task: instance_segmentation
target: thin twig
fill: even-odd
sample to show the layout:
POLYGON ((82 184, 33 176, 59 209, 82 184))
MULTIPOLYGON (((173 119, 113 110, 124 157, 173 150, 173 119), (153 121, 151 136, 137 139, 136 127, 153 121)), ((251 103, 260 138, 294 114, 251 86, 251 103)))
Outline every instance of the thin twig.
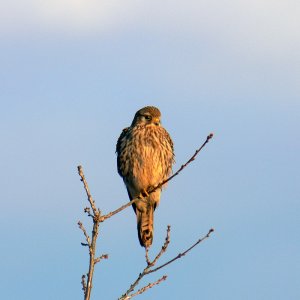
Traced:
POLYGON ((99 262, 103 259, 108 259, 108 254, 104 254, 99 257, 95 259, 95 264, 99 262))
MULTIPOLYGON (((164 185, 171 180, 176 176, 189 164, 193 161, 194 161, 199 152, 201 151, 213 136, 213 133, 210 133, 207 137, 205 141, 201 146, 199 149, 197 149, 190 159, 184 164, 171 176, 156 186, 149 189, 147 191, 148 194, 152 193, 163 186, 164 185)), ((141 200, 140 196, 136 198, 117 209, 116 210, 109 213, 100 217, 100 222, 102 222, 109 218, 125 209, 133 204, 139 200, 141 200)))
POLYGON ((150 272, 147 273, 152 273, 158 271, 160 269, 161 269, 170 264, 176 260, 184 256, 191 250, 200 243, 204 241, 205 239, 209 238, 211 233, 215 231, 214 230, 212 227, 207 234, 202 238, 201 238, 190 247, 182 253, 180 253, 175 257, 162 265, 154 269, 148 271, 150 272))
POLYGON ((79 227, 83 232, 87 242, 86 244, 84 243, 80 243, 84 246, 89 246, 91 245, 90 238, 87 233, 81 221, 78 221, 78 225, 79 227))
MULTIPOLYGON (((202 238, 201 238, 195 243, 182 253, 180 253, 174 258, 154 269, 150 269, 156 264, 159 259, 165 252, 170 242, 170 226, 168 225, 166 238, 163 246, 159 253, 158 253, 153 261, 150 260, 149 257, 148 249, 144 250, 146 251, 146 261, 147 265, 137 278, 130 286, 126 293, 122 295, 119 299, 120 300, 126 300, 132 298, 132 297, 137 295, 142 293, 144 288, 146 288, 145 290, 156 285, 157 282, 161 282, 162 280, 160 279, 155 282, 149 284, 143 288, 141 289, 137 292, 133 294, 131 294, 138 285, 142 278, 147 275, 151 273, 153 273, 163 268, 178 259, 185 255, 200 243, 206 239, 209 238, 210 234, 214 231, 214 229, 210 229, 208 233, 202 238), (142 291, 139 293, 140 290, 142 291)), ((162 279, 164 280, 168 277, 164 276, 166 278, 162 279)))
POLYGON ((149 256, 149 247, 145 247, 145 257, 147 265, 149 266, 151 263, 149 256))
POLYGON ((131 284, 129 288, 126 292, 126 293, 121 296, 118 300, 125 300, 132 291, 134 291, 135 287, 139 284, 140 280, 145 276, 146 273, 145 272, 146 267, 143 272, 139 274, 138 278, 137 278, 133 284, 131 284))
POLYGON ((78 166, 78 173, 81 178, 82 183, 83 181, 84 186, 88 199, 89 202, 93 211, 93 212, 95 216, 98 211, 97 207, 96 209, 95 201, 93 199, 91 194, 86 180, 84 175, 82 166, 78 166))
POLYGON ((161 187, 171 180, 176 176, 186 167, 193 161, 194 161, 199 152, 201 151, 213 136, 213 133, 210 133, 207 137, 205 141, 201 146, 200 148, 196 150, 193 156, 184 164, 171 176, 162 182, 160 183, 156 186, 152 188, 151 188, 147 191, 149 194, 153 192, 157 189, 161 187))
POLYGON ((82 275, 82 282, 81 280, 82 287, 83 292, 84 290, 84 296, 86 293, 86 286, 85 275, 82 275))
MULTIPOLYGON (((148 248, 146 248, 145 251, 145 253, 147 265, 144 269, 139 275, 136 280, 132 283, 128 289, 125 294, 124 294, 118 299, 121 300, 130 299, 129 296, 131 296, 130 293, 132 293, 141 280, 145 275, 149 274, 149 271, 154 264, 153 265, 153 261, 151 262, 149 258, 148 248)), ((170 227, 168 224, 167 230, 167 234, 164 245, 163 244, 162 248, 163 249, 165 245, 169 243, 170 235, 170 227), (168 243, 167 241, 168 239, 168 243)), ((162 255, 162 251, 165 252, 162 249, 157 256, 156 256, 155 260, 156 262, 158 258, 157 257, 162 255)))
POLYGON ((146 247, 145 250, 145 256, 146 262, 149 267, 154 266, 164 252, 166 252, 168 246, 170 242, 170 233, 171 227, 169 224, 167 227, 167 233, 164 244, 163 245, 160 251, 152 262, 149 257, 149 247, 146 247))
POLYGON ((120 212, 126 208, 130 206, 139 200, 142 200, 140 199, 142 198, 138 197, 129 202, 117 209, 107 214, 100 217, 100 222, 102 222, 116 214, 120 212))
POLYGON ((147 262, 150 266, 154 266, 159 259, 162 255, 162 254, 166 252, 167 249, 170 242, 170 233, 171 227, 169 224, 167 227, 167 235, 165 239, 164 245, 162 247, 160 251, 152 262, 150 262, 150 265, 148 261, 147 262))
POLYGON ((122 298, 122 300, 127 300, 132 298, 143 293, 154 286, 159 284, 163 281, 167 279, 167 276, 165 275, 163 276, 159 279, 156 281, 152 283, 150 283, 137 291, 137 292, 128 296, 125 297, 127 298, 122 298))

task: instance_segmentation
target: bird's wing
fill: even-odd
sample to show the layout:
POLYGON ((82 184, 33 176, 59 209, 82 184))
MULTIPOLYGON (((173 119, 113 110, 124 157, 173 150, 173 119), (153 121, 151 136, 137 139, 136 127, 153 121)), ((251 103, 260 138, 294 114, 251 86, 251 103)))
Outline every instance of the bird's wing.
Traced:
POLYGON ((124 128, 121 133, 118 139, 116 146, 117 159, 117 163, 118 173, 119 173, 122 178, 123 176, 123 175, 121 171, 121 167, 120 154, 122 150, 121 148, 121 144, 123 139, 127 133, 129 129, 129 127, 125 128, 124 128))
MULTIPOLYGON (((133 199, 132 195, 131 195, 129 190, 126 186, 127 191, 130 201, 134 200, 133 199)), ((134 203, 133 202, 132 206, 135 213, 136 213, 136 204, 134 203)))

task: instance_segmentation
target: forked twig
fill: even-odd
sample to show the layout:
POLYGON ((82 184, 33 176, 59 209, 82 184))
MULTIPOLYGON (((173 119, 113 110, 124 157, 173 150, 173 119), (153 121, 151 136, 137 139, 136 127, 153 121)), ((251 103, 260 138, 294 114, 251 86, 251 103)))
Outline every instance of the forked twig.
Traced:
POLYGON ((91 207, 93 211, 93 215, 90 214, 90 209, 85 207, 84 211, 93 218, 92 238, 90 238, 85 229, 82 223, 79 220, 78 224, 84 235, 86 239, 87 243, 80 243, 84 246, 88 246, 89 250, 89 270, 87 274, 87 282, 85 282, 85 275, 82 276, 82 288, 84 292, 84 299, 89 300, 91 295, 93 276, 95 264, 99 262, 103 258, 108 258, 107 254, 101 256, 95 259, 96 251, 96 244, 99 231, 99 228, 101 212, 100 210, 96 208, 95 202, 92 197, 86 180, 84 175, 82 166, 78 166, 78 172, 84 185, 85 190, 91 207))
POLYGON ((167 233, 164 244, 163 245, 160 251, 152 262, 149 257, 149 249, 147 246, 145 249, 145 256, 147 265, 151 267, 152 266, 154 266, 164 252, 166 252, 168 246, 170 242, 170 231, 171 227, 169 224, 167 227, 167 233))
POLYGON ((170 233, 171 227, 169 224, 167 227, 167 235, 165 239, 165 241, 160 251, 157 255, 152 262, 149 260, 147 261, 148 265, 153 266, 154 266, 159 259, 166 251, 170 242, 170 233))
POLYGON ((153 268, 159 259, 166 250, 170 241, 170 226, 168 225, 167 231, 167 235, 163 246, 159 253, 156 256, 153 261, 150 260, 148 250, 147 248, 145 249, 146 253, 146 261, 147 265, 134 282, 134 283, 130 285, 129 289, 118 300, 125 300, 130 299, 135 296, 141 294, 149 288, 155 285, 160 283, 161 281, 166 280, 167 276, 165 275, 157 281, 150 283, 146 286, 140 289, 136 293, 132 293, 139 283, 143 277, 151 273, 153 273, 163 268, 172 263, 178 259, 184 256, 195 247, 206 239, 209 238, 211 233, 215 230, 211 228, 207 234, 202 238, 201 238, 191 246, 183 252, 178 254, 177 256, 158 267, 153 269, 153 268))
POLYGON ((149 289, 155 286, 156 285, 160 284, 161 282, 167 279, 167 276, 165 275, 163 276, 159 279, 152 283, 150 283, 137 291, 136 293, 130 295, 125 297, 126 298, 120 298, 123 300, 127 300, 132 298, 143 293, 149 289))
POLYGON ((201 238, 186 250, 184 252, 180 253, 175 257, 167 262, 158 267, 154 269, 148 271, 150 272, 147 273, 152 273, 158 271, 160 269, 161 269, 170 264, 176 260, 184 256, 195 247, 200 243, 209 238, 211 233, 215 231, 214 230, 212 227, 207 234, 202 238, 201 238))

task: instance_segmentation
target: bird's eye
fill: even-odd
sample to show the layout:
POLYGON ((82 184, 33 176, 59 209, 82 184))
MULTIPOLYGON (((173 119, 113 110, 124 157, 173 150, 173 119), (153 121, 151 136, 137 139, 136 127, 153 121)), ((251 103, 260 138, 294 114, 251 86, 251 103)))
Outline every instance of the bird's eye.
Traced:
POLYGON ((145 119, 149 121, 150 119, 151 121, 151 116, 147 115, 145 115, 145 119))

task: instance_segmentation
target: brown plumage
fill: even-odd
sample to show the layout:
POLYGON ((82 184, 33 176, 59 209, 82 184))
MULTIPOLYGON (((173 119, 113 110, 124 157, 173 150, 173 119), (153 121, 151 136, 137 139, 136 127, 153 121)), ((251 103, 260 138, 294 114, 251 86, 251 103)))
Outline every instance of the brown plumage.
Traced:
POLYGON ((116 148, 118 172, 123 179, 126 186, 130 200, 142 195, 145 197, 132 205, 137 217, 137 223, 138 235, 141 246, 147 247, 151 246, 153 238, 153 213, 160 200, 161 189, 158 189, 154 192, 148 195, 147 190, 151 187, 153 187, 160 183, 170 175, 174 161, 173 143, 167 131, 161 126, 160 121, 161 114, 158 108, 152 106, 148 106, 137 111, 130 127, 124 129, 119 137, 116 148))

